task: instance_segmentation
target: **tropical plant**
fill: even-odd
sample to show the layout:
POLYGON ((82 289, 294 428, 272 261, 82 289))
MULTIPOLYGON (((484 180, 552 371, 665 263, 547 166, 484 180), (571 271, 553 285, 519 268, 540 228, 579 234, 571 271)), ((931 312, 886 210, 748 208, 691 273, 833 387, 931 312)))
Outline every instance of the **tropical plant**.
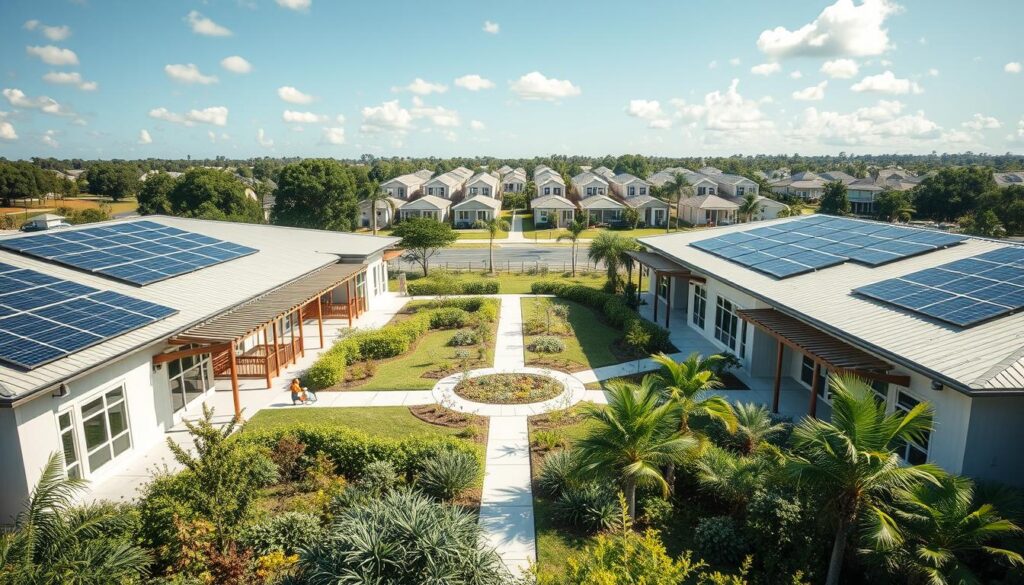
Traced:
POLYGON ((50 584, 93 585, 136 582, 148 575, 151 558, 147 552, 133 543, 131 515, 116 507, 96 505, 80 508, 73 507, 76 496, 85 489, 86 480, 65 478, 61 455, 55 452, 48 460, 37 483, 11 531, 0 535, 0 582, 16 584, 50 584))
POLYGON ((747 455, 751 454, 762 444, 786 432, 786 424, 774 422, 771 413, 765 405, 751 403, 742 403, 738 401, 733 404, 733 410, 736 420, 736 426, 734 434, 735 441, 741 453, 747 455))
POLYGON ((545 457, 537 479, 537 485, 541 492, 550 496, 557 497, 565 490, 578 484, 579 466, 578 457, 570 450, 564 450, 549 454, 545 457))
POLYGON ((339 583, 386 583, 390 585, 420 585, 424 583, 444 583, 452 585, 506 585, 511 579, 496 551, 486 546, 476 516, 453 506, 433 500, 419 493, 401 489, 342 510, 336 518, 327 537, 301 550, 297 567, 300 573, 300 582, 310 585, 335 585, 339 583))
POLYGON ((571 241, 571 252, 572 256, 571 263, 571 273, 574 278, 576 274, 579 240, 582 234, 587 228, 587 221, 581 217, 575 217, 572 223, 566 227, 568 233, 558 236, 557 241, 567 240, 571 241))
POLYGON ((552 512, 555 518, 566 525, 592 532, 596 532, 608 529, 613 526, 618 512, 615 493, 606 485, 593 481, 588 481, 581 484, 568 487, 562 491, 552 506, 552 512))
MULTIPOLYGON (((696 352, 689 355, 685 361, 677 362, 662 352, 651 357, 653 361, 662 367, 656 377, 657 386, 664 400, 676 405, 678 417, 677 423, 680 434, 692 436, 697 442, 704 442, 707 437, 691 428, 689 422, 691 416, 703 416, 722 422, 729 433, 736 429, 736 418, 728 402, 722 397, 708 394, 708 391, 720 387, 721 383, 715 373, 716 366, 726 358, 717 354, 704 358, 696 352)), ((669 464, 666 470, 666 480, 671 489, 674 489, 674 464, 669 464)))
MULTIPOLYGON (((662 186, 661 191, 669 195, 670 201, 674 200, 675 204, 675 224, 677 230, 679 226, 679 215, 681 202, 684 196, 688 196, 692 195, 693 189, 685 175, 682 173, 674 173, 672 179, 662 186)), ((671 221, 666 221, 666 232, 670 231, 671 221)))
POLYGON ((473 485, 480 473, 480 466, 476 457, 470 453, 455 451, 441 453, 424 462, 417 484, 426 494, 442 500, 453 500, 473 485))
POLYGON ((695 477, 699 488, 715 498, 727 503, 734 512, 742 509, 755 491, 765 485, 769 475, 777 471, 784 461, 781 453, 777 451, 751 456, 738 455, 713 445, 705 449, 694 462, 695 477))
POLYGON ((757 195, 753 193, 747 193, 744 197, 737 211, 738 215, 746 222, 752 221, 753 217, 761 213, 762 206, 757 195))
POLYGON ((399 485, 400 479, 398 472, 392 462, 388 460, 383 459, 370 462, 365 467, 362 474, 356 482, 359 487, 377 496, 393 491, 399 485))
POLYGON ((608 279, 607 284, 608 292, 614 293, 618 291, 620 282, 619 273, 620 267, 626 264, 629 260, 626 252, 639 249, 636 239, 625 237, 617 233, 604 231, 600 233, 594 238, 588 251, 588 259, 596 263, 604 261, 608 279))
POLYGON ((377 182, 371 182, 367 187, 363 200, 369 204, 370 208, 371 226, 372 234, 376 236, 378 232, 377 211, 381 206, 388 210, 389 217, 393 217, 395 213, 395 207, 386 191, 379 186, 377 182))
POLYGON ((326 534, 326 529, 321 526, 320 520, 315 514, 291 511, 266 517, 245 526, 239 531, 238 541, 241 546, 261 556, 277 551, 289 555, 294 554, 300 546, 321 540, 326 534))
POLYGON ((898 546, 889 546, 887 542, 877 542, 881 558, 892 571, 909 573, 911 577, 925 583, 936 585, 947 585, 984 582, 972 570, 971 561, 988 560, 1018 566, 1024 565, 1024 558, 1017 552, 998 547, 995 543, 998 539, 1018 535, 1022 529, 1002 516, 991 503, 979 503, 972 481, 963 477, 948 476, 939 478, 938 485, 924 482, 900 493, 897 498, 895 516, 899 529, 898 546))
POLYGON ((678 406, 675 402, 664 401, 655 385, 655 378, 649 375, 644 377, 640 385, 617 380, 610 382, 607 390, 609 398, 607 406, 587 404, 582 412, 590 422, 588 434, 576 442, 576 452, 580 457, 582 473, 592 476, 608 473, 618 482, 624 492, 630 518, 636 517, 636 490, 639 485, 653 485, 660 488, 664 497, 669 493, 669 486, 662 474, 661 466, 682 462, 699 443, 692 437, 680 435, 677 430, 679 417, 678 406))
POLYGON ((933 464, 904 465, 894 447, 904 441, 921 441, 931 428, 932 410, 928 404, 922 402, 907 412, 886 413, 885 405, 876 400, 868 383, 854 377, 842 374, 829 377, 833 394, 831 422, 808 417, 795 427, 792 440, 793 449, 785 469, 791 478, 827 497, 835 515, 835 536, 825 585, 835 585, 839 582, 849 538, 855 525, 861 521, 866 537, 873 542, 898 542, 897 524, 886 504, 896 494, 913 489, 922 482, 936 482, 943 471, 933 464))
POLYGON ((496 216, 493 216, 485 220, 479 220, 475 223, 475 227, 479 229, 483 229, 488 232, 489 246, 489 272, 494 275, 494 261, 493 250, 494 240, 499 233, 510 230, 510 225, 508 221, 496 216))

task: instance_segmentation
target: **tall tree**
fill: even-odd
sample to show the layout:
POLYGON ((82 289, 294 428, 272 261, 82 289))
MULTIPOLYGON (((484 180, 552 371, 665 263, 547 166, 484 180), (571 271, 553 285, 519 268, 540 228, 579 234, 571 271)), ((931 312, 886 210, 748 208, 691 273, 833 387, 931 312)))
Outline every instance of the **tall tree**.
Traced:
POLYGON ((981 237, 996 238, 1000 238, 1006 236, 1006 231, 1000 222, 996 213, 992 209, 971 213, 959 218, 958 222, 960 230, 964 233, 981 237))
POLYGON ((909 221, 915 211, 912 204, 909 192, 886 188, 876 198, 875 202, 876 208, 876 213, 879 219, 890 222, 903 221, 909 221))
POLYGON ((620 283, 619 273, 620 267, 626 264, 629 260, 626 252, 636 250, 640 248, 635 239, 622 236, 617 233, 604 231, 599 233, 592 241, 588 253, 588 258, 596 263, 604 262, 607 273, 606 289, 613 293, 618 291, 620 283))
POLYGON ((109 162, 110 163, 98 163, 91 166, 85 173, 90 193, 107 196, 116 201, 133 196, 137 193, 140 185, 139 172, 135 166, 130 164, 109 162))
POLYGON ((424 276, 428 276, 430 259, 442 249, 454 243, 459 238, 450 225, 431 218, 410 218, 404 220, 393 229, 392 235, 401 238, 399 246, 407 251, 406 256, 421 265, 424 276))
POLYGON ((357 226, 358 202, 357 196, 369 181, 367 170, 345 165, 329 159, 308 159, 284 167, 279 171, 275 203, 271 218, 274 224, 341 231, 351 231, 357 226))
POLYGON ((138 203, 138 212, 143 215, 159 214, 170 215, 174 214, 171 202, 171 194, 177 182, 175 178, 163 171, 149 176, 143 184, 137 197, 138 203))
POLYGON ((873 539, 891 541, 897 537, 897 525, 886 504, 894 494, 914 488, 922 482, 936 482, 943 471, 933 464, 905 465, 896 452, 896 445, 908 441, 921 441, 931 428, 932 410, 928 403, 920 403, 909 411, 887 414, 885 404, 877 400, 868 384, 852 376, 829 376, 833 394, 831 422, 807 417, 795 428, 792 437, 793 451, 786 467, 790 477, 821 495, 833 509, 835 519, 835 536, 825 585, 838 585, 849 538, 857 523, 862 522, 873 539))
POLYGON ((587 222, 582 218, 577 216, 571 224, 566 228, 567 233, 557 237, 557 241, 561 241, 565 239, 571 241, 571 273, 574 278, 576 276, 577 260, 579 241, 582 234, 587 228, 587 222))
MULTIPOLYGON (((675 203, 674 208, 675 226, 678 230, 680 218, 680 205, 683 198, 692 195, 692 188, 686 176, 682 173, 674 173, 672 179, 662 186, 662 190, 669 195, 675 203)), ((666 222, 666 232, 668 232, 671 222, 666 222)))
POLYGON ((489 246, 489 270, 491 274, 495 274, 494 267, 494 261, 493 250, 494 240, 499 233, 508 231, 510 228, 509 222, 498 216, 493 216, 485 220, 478 220, 474 225, 480 229, 484 229, 488 232, 489 246))
POLYGON ((824 190, 819 206, 819 212, 832 215, 849 215, 851 207, 848 197, 848 192, 847 187, 842 181, 833 181, 826 184, 824 190))
POLYGON ((377 212, 378 208, 382 206, 389 210, 389 216, 393 217, 396 210, 386 191, 380 188, 379 183, 372 181, 367 187, 366 193, 363 200, 369 204, 370 210, 372 234, 376 236, 378 231, 377 212))
POLYGON ((984 167, 950 167, 941 169, 925 178, 913 191, 913 202, 918 214, 922 217, 938 221, 951 221, 975 211, 979 197, 996 187, 991 168, 984 167))
POLYGON ((233 174, 214 168, 195 167, 189 170, 177 179, 173 188, 168 195, 172 213, 177 216, 251 223, 263 223, 264 219, 262 205, 247 194, 245 185, 233 174))

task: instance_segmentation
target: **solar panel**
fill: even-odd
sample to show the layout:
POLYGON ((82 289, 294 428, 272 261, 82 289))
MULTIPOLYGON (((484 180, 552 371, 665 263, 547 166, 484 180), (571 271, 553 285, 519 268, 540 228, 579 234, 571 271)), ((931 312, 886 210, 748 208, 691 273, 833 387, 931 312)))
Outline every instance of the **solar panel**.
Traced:
POLYGON ((0 283, 7 283, 0 288, 0 360, 25 369, 32 369, 110 338, 165 318, 176 313, 174 309, 111 291, 103 291, 73 282, 61 280, 42 273, 0 265, 0 283))
MULTIPOLYGON (((820 215, 815 215, 776 225, 756 228, 692 242, 691 246, 776 277, 783 278, 851 261, 872 266, 876 266, 959 243, 967 238, 959 235, 881 223, 861 221, 820 215), (796 270, 787 263, 769 264, 764 255, 779 259, 786 259, 809 269, 796 270)), ((1013 256, 1013 261, 1024 267, 1024 256, 1013 256)), ((1024 285, 1024 272, 1020 276, 1024 285)))
MULTIPOLYGON (((254 253, 256 249, 163 225, 148 220, 46 234, 0 239, 0 247, 142 286, 254 253)), ((742 241, 744 234, 732 234, 742 241)))
POLYGON ((1007 247, 896 278, 854 289, 855 293, 892 304, 961 327, 968 327, 1024 308, 1024 249, 1007 247))

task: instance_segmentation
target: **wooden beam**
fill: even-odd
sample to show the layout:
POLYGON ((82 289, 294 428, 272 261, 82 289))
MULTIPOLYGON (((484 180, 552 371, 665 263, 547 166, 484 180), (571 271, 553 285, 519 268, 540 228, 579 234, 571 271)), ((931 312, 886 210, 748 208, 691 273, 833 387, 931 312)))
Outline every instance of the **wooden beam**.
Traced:
POLYGON ((353 328, 353 314, 354 310, 353 305, 352 288, 352 284, 351 279, 346 281, 346 309, 348 317, 348 322, 349 328, 353 328))
POLYGON ((666 293, 666 300, 665 323, 665 328, 668 329, 670 325, 670 319, 672 303, 672 277, 668 276, 667 278, 666 293))
POLYGON ((325 343, 324 338, 323 319, 322 310, 321 297, 318 297, 316 301, 317 305, 318 333, 319 331, 319 343, 320 349, 323 349, 325 343))
POLYGON ((272 378, 270 368, 270 352, 268 336, 266 324, 262 329, 264 350, 264 366, 267 386, 267 390, 272 388, 272 378))
POLYGON ((229 359, 231 379, 232 389, 232 395, 236 421, 241 419, 241 411, 238 376, 237 372, 236 353, 235 343, 231 341, 229 349, 229 359))
POLYGON ((781 341, 777 341, 777 361, 776 365, 773 391, 772 412, 778 414, 779 411, 781 384, 781 378, 783 366, 784 350, 784 346, 781 341))
POLYGON ((298 315, 299 335, 299 340, 300 350, 303 358, 305 354, 305 342, 303 328, 303 321, 304 319, 301 313, 301 308, 298 315))
POLYGON ((229 343, 220 343, 222 344, 212 345, 160 354, 153 356, 152 361, 154 365, 160 364, 186 357, 203 354, 208 354, 218 353, 230 347, 229 343))
POLYGON ((816 418, 817 394, 817 388, 820 382, 820 365, 815 360, 811 386, 811 396, 808 411, 808 415, 813 418, 816 418))
POLYGON ((273 334, 275 358, 275 377, 279 376, 282 366, 280 350, 280 344, 278 334, 278 319, 273 320, 273 334))

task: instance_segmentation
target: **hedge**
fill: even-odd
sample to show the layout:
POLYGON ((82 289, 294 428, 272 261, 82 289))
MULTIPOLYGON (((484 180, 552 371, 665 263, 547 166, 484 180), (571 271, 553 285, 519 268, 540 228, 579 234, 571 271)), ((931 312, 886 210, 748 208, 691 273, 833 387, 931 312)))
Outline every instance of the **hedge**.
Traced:
POLYGON ((467 282, 439 283, 426 278, 407 283, 407 291, 410 296, 425 296, 443 294, 498 294, 500 290, 500 283, 496 280, 467 282))
POLYGON ((445 307, 436 309, 430 312, 430 327, 433 329, 450 329, 463 327, 466 323, 470 314, 461 308, 451 307, 445 307))
POLYGON ((475 457, 482 467, 483 462, 479 450, 469 443, 454 437, 434 437, 412 436, 400 439, 374 437, 364 432, 344 427, 330 426, 318 426, 314 424, 299 424, 287 426, 244 431, 235 435, 235 439, 244 443, 273 449, 284 435, 292 436, 306 446, 304 460, 311 461, 320 453, 325 453, 335 463, 337 472, 349 479, 358 479, 366 465, 371 462, 384 460, 392 463, 397 470, 409 477, 413 477, 421 471, 424 462, 442 453, 454 451, 468 453, 475 457))
POLYGON ((609 293, 585 285, 571 284, 554 281, 536 281, 531 286, 531 292, 535 294, 552 294, 584 305, 602 312, 609 324, 626 332, 636 321, 650 336, 650 342, 645 350, 651 352, 666 351, 671 348, 668 330, 639 316, 637 312, 630 307, 622 296, 609 293))

